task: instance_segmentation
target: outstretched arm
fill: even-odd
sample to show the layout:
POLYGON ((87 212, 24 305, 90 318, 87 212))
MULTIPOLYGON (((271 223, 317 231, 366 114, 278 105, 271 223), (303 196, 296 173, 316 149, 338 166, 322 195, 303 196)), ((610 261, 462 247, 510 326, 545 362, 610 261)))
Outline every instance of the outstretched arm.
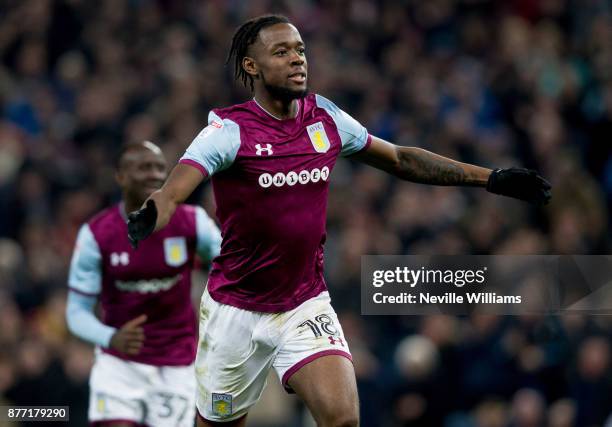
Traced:
POLYGON ((180 163, 174 167, 162 188, 151 195, 148 200, 154 201, 158 211, 157 219, 154 231, 164 227, 169 221, 177 207, 180 203, 184 202, 195 189, 204 180, 204 175, 197 169, 192 166, 180 163))
POLYGON ((538 204, 545 204, 551 199, 550 184, 534 171, 520 168, 500 169, 494 170, 460 162, 444 157, 420 148, 396 146, 379 138, 372 136, 372 142, 368 148, 352 156, 355 159, 385 171, 407 181, 426 184, 450 186, 474 186, 485 187, 490 192, 516 198, 538 204))
POLYGON ((203 180, 205 176, 201 171, 194 167, 187 164, 180 163, 174 167, 161 189, 156 191, 146 200, 141 209, 128 215, 128 236, 132 245, 136 248, 139 241, 144 239, 154 232, 162 228, 167 224, 174 213, 178 205, 184 201, 195 189, 203 180))
POLYGON ((139 211, 133 213, 128 216, 128 236, 132 245, 136 248, 139 240, 143 240, 155 231, 164 227, 169 221, 178 205, 186 199, 204 179, 213 176, 216 172, 229 168, 234 161, 241 143, 239 126, 231 121, 225 122, 212 111, 209 115, 209 125, 202 130, 194 139, 180 160, 178 165, 174 167, 162 188, 152 194, 139 211))
POLYGON ((405 180, 425 184, 453 186, 461 185, 466 186, 478 186, 485 187, 492 172, 491 169, 481 167, 456 161, 416 147, 407 147, 397 146, 373 136, 369 148, 356 154, 352 158, 387 172, 405 180))

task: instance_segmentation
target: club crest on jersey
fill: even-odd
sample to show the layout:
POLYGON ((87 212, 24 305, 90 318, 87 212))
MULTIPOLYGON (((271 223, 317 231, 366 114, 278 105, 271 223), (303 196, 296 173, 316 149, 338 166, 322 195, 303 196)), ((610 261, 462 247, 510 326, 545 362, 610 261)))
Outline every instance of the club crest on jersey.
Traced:
POLYGON ((330 147, 330 142, 326 134, 324 126, 322 122, 318 122, 311 125, 307 126, 307 131, 311 142, 315 150, 320 153, 324 153, 328 151, 330 147))
POLYGON ((272 145, 268 143, 263 146, 261 144, 257 144, 255 145, 256 149, 256 155, 261 156, 265 153, 265 155, 271 155, 273 154, 272 145))
POLYGON ((184 237, 173 237, 164 239, 164 253, 166 264, 173 267, 177 267, 183 264, 187 261, 187 248, 186 241, 184 237))
POLYGON ((212 393, 212 411, 214 415, 221 417, 226 417, 232 415, 232 395, 223 393, 212 393))

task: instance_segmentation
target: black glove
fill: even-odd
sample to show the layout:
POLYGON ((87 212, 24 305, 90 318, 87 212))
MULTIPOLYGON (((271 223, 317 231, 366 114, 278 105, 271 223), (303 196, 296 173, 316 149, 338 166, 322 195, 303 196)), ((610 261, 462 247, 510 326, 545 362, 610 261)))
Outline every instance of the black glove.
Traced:
POLYGON ((138 242, 148 237, 153 231, 155 227, 157 219, 157 210, 153 200, 148 200, 145 207, 133 212, 128 215, 128 239, 135 250, 138 246, 138 242))
POLYGON ((534 170, 513 167, 508 169, 497 169, 492 172, 488 180, 487 187, 487 191, 493 193, 507 196, 530 202, 538 205, 547 204, 551 198, 551 184, 534 170))

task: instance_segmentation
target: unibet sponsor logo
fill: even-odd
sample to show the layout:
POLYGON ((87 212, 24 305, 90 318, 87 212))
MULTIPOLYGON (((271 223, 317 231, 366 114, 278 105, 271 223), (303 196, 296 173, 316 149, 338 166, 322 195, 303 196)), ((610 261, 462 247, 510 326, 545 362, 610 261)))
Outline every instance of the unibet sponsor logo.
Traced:
POLYGON ((319 182, 320 180, 327 181, 330 173, 329 168, 326 166, 321 169, 316 168, 311 170, 312 171, 303 170, 299 172, 291 171, 286 174, 279 172, 274 174, 266 173, 260 175, 258 181, 260 186, 264 188, 268 188, 272 186, 281 187, 285 185, 292 186, 296 185, 298 183, 304 185, 310 182, 315 183, 319 182))
POLYGON ((180 274, 175 276, 166 278, 149 280, 125 281, 117 280, 115 283, 116 287, 122 291, 131 292, 136 292, 141 294, 156 293, 168 290, 174 286, 180 280, 180 274))

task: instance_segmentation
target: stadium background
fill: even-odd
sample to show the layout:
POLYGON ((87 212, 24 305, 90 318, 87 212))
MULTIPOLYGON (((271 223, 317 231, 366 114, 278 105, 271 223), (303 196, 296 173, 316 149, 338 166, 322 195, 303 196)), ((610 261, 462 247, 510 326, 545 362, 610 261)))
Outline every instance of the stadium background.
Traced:
MULTIPOLYGON (((118 199, 113 177, 113 155, 123 141, 149 139, 162 145, 172 164, 206 122, 208 109, 246 100, 249 94, 233 82, 224 61, 234 28, 246 18, 269 12, 285 12, 300 30, 307 44, 311 90, 325 95, 362 122, 371 133, 403 145, 415 145, 462 160, 493 167, 518 165, 536 168, 554 184, 554 201, 543 210, 474 189, 435 188, 399 182, 376 171, 342 159, 334 169, 328 215, 327 274, 330 291, 355 356, 364 426, 530 427, 603 426, 612 412, 611 317, 599 316, 362 317, 359 313, 360 254, 609 254, 612 196, 612 2, 601 0, 260 1, 82 0, 2 0, 0 4, 0 390, 1 404, 71 404, 72 425, 85 425, 88 374, 93 349, 69 336, 64 321, 66 274, 77 229, 92 213, 118 199)), ((306 426, 299 403, 271 389, 253 415, 251 426, 306 426)), ((214 213, 207 185, 195 197, 214 213)))

